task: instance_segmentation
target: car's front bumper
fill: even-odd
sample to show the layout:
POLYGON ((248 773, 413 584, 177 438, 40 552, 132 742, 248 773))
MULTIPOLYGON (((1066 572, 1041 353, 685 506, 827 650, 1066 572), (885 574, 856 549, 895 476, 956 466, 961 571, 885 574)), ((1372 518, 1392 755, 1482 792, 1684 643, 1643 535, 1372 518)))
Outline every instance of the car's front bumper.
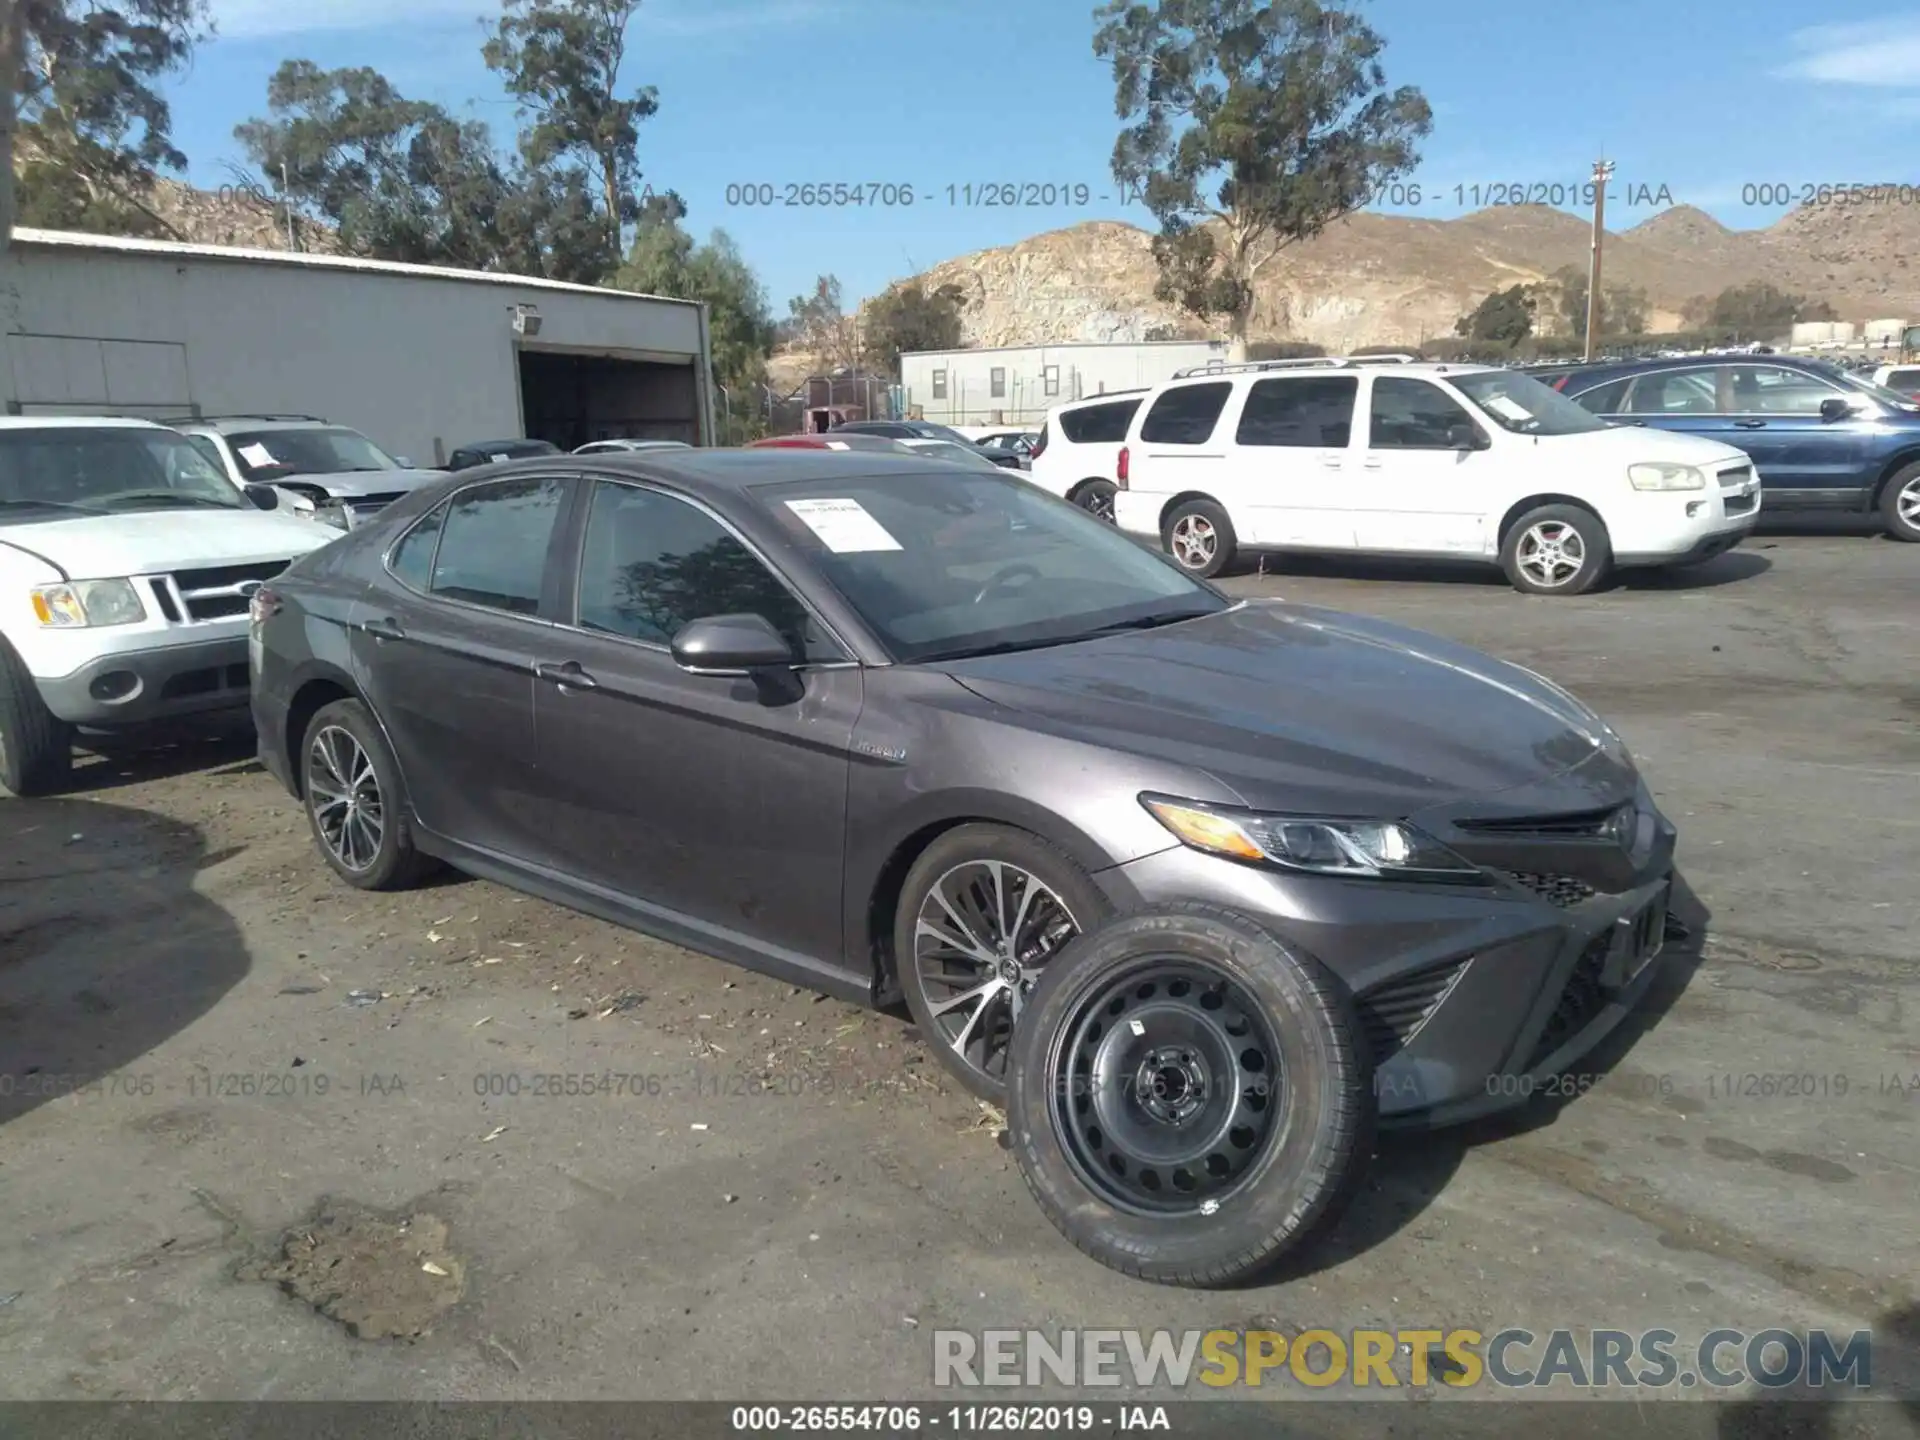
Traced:
POLYGON ((249 657, 246 637, 244 633, 186 643, 99 655, 61 677, 35 676, 35 684, 50 711, 63 722, 90 729, 113 730, 214 711, 245 710, 249 700, 249 657))
POLYGON ((1444 1126, 1523 1103, 1545 1079, 1566 1073, 1638 1004, 1659 971, 1672 873, 1674 831, 1657 813, 1653 843, 1626 886, 1561 904, 1513 883, 1487 889, 1400 885, 1283 874, 1175 847, 1095 876, 1122 911, 1194 900, 1243 913, 1331 971, 1352 991, 1373 1063, 1382 1124, 1401 1126, 1444 1126))

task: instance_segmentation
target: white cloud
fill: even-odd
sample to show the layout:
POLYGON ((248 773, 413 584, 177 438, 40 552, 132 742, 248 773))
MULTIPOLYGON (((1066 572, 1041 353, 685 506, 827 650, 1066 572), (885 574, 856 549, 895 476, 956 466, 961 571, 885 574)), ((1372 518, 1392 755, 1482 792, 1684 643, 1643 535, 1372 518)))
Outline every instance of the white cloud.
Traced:
POLYGON ((1903 88, 1920 86, 1920 14, 1900 17, 1816 27, 1799 32, 1793 39, 1803 54, 1781 73, 1787 77, 1835 84, 1903 88))
MULTIPOLYGON (((407 0, 400 6, 393 0, 214 0, 213 11, 219 34, 226 38, 255 38, 303 33, 443 25, 457 21, 490 22, 498 15, 497 0, 407 0)), ((636 15, 632 33, 638 38, 683 38, 752 30, 776 30, 825 18, 838 11, 836 0, 649 0, 636 15)))

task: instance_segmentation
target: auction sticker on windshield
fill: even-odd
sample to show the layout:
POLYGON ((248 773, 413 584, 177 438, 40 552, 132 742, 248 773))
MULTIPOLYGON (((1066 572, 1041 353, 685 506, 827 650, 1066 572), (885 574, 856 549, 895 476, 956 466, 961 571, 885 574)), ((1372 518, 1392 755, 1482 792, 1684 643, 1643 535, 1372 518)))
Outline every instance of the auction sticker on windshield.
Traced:
POLYGON ((1509 420, 1522 423, 1534 420, 1535 416, 1512 398, 1502 395, 1494 395, 1488 397, 1484 403, 1490 409, 1509 420))
POLYGON ((257 467, 267 467, 276 466, 279 462, 263 444, 255 443, 239 447, 238 454, 247 464, 257 467))
POLYGON ((823 498, 786 501, 787 507, 835 554, 902 550, 901 544, 857 501, 850 498, 823 498))

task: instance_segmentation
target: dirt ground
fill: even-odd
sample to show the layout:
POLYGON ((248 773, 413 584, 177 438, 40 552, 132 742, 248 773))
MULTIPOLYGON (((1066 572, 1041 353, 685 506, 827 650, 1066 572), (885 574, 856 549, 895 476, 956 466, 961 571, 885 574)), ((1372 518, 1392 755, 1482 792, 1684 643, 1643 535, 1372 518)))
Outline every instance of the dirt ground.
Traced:
MULTIPOLYGON (((932 1395, 931 1332, 942 1327, 1554 1328, 1876 1328, 1875 1386, 1914 1386, 1920 1327, 1920 886, 1920 550, 1854 533, 1767 535, 1681 580, 1643 580, 1573 602, 1528 599, 1473 571, 1305 562, 1228 583, 1407 620, 1543 670, 1615 720, 1678 826, 1699 945, 1674 956, 1648 1009, 1594 1061, 1591 1093, 1467 1131, 1384 1138, 1362 1197, 1331 1239, 1270 1287, 1212 1295, 1141 1286, 1086 1262, 1046 1225, 982 1108, 944 1079, 902 1016, 864 1012, 460 876, 399 896, 362 896, 335 883, 312 853, 300 814, 232 736, 91 763, 74 798, 0 802, 0 1378, 5 1399, 894 1398, 932 1395)), ((1850 1406, 1806 1433, 1900 1433, 1899 1407, 1850 1406)))

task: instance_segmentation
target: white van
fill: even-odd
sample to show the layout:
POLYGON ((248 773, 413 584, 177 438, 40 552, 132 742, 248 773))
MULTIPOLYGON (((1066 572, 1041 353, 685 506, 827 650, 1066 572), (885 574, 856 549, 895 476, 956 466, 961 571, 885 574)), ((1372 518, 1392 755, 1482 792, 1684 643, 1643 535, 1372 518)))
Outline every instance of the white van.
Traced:
POLYGON ((1118 454, 1137 410, 1149 391, 1143 389, 1105 394, 1057 406, 1050 411, 1030 452, 1027 478, 1056 495, 1066 498, 1104 519, 1112 521, 1118 454))
POLYGON ((1182 566, 1201 576, 1216 576, 1247 551, 1284 550, 1455 558, 1498 563, 1518 590, 1571 596, 1589 590, 1615 568, 1699 563, 1737 545, 1753 529, 1761 507, 1761 480, 1745 452, 1699 437, 1608 423, 1520 371, 1477 365, 1433 364, 1395 357, 1256 362, 1188 371, 1152 389, 1132 419, 1116 463, 1115 520, 1124 531, 1157 538, 1182 566))

